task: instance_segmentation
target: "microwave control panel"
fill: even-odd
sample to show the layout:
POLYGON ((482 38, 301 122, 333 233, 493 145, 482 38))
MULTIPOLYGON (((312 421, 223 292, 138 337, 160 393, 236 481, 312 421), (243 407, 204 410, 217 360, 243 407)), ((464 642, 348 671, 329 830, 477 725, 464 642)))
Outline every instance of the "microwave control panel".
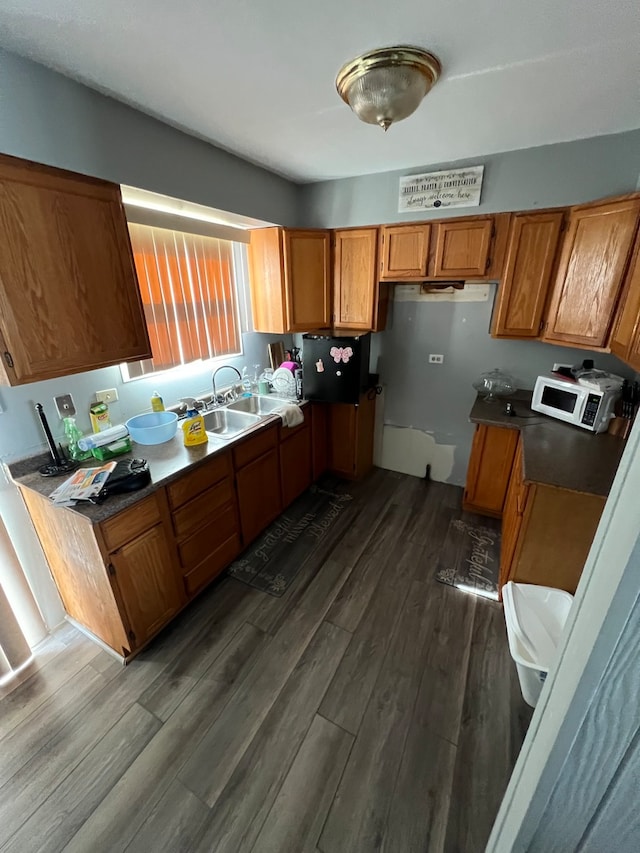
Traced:
POLYGON ((594 425, 601 398, 596 394, 589 394, 587 400, 584 412, 581 421, 582 424, 592 427, 594 425))

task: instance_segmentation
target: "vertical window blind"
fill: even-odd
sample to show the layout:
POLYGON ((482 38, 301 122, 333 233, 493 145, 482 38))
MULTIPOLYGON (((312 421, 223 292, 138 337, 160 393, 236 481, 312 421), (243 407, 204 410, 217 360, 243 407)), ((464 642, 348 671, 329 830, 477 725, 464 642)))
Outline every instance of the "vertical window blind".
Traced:
POLYGON ((130 363, 128 369, 131 378, 198 360, 241 353, 241 345, 232 242, 212 237, 138 224, 129 223, 129 227, 135 263, 153 354, 152 360, 130 363))

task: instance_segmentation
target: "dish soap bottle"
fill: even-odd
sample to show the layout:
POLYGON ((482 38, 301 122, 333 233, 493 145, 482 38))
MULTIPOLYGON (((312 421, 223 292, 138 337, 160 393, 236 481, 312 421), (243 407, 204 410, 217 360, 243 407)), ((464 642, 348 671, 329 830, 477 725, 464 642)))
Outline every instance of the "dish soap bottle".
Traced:
POLYGON ((67 450, 71 459, 75 461, 83 461, 92 457, 91 450, 83 451, 78 445, 78 440, 82 438, 82 433, 77 426, 75 421, 75 417, 70 416, 63 419, 65 436, 67 441, 67 450))
POLYGON ((160 412, 165 411, 164 403, 162 398, 156 390, 151 397, 151 407, 153 412, 160 412))
POLYGON ((195 410, 189 410, 185 420, 182 425, 184 440, 184 446, 189 447, 203 444, 208 442, 208 437, 205 426, 204 417, 195 410))

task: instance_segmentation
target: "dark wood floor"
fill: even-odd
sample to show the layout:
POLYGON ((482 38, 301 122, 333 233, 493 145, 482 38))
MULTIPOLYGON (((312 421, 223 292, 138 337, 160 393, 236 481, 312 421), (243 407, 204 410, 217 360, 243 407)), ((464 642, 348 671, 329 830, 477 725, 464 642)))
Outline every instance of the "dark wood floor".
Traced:
POLYGON ((460 506, 460 489, 379 470, 354 488, 354 505, 305 561, 297 580, 279 600, 227 578, 211 588, 126 669, 69 626, 50 641, 29 678, 29 672, 0 700, 0 849, 3 853, 129 851, 152 853, 187 851, 353 853, 379 850, 388 853, 475 853, 483 850, 531 715, 520 698, 515 669, 509 656, 501 606, 436 583, 432 577, 452 513, 460 506))

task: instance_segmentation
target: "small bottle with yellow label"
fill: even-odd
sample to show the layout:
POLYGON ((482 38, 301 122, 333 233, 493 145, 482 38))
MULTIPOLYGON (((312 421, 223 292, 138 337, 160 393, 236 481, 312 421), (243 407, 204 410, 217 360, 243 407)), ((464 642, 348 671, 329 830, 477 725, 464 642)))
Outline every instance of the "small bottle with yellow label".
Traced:
POLYGON ((151 405, 152 411, 156 412, 165 411, 164 403, 162 398, 156 390, 151 397, 151 405))
POLYGON ((187 447, 203 444, 208 442, 208 437, 205 426, 204 417, 195 410, 190 410, 187 414, 185 421, 182 423, 182 427, 184 438, 184 445, 187 447))

